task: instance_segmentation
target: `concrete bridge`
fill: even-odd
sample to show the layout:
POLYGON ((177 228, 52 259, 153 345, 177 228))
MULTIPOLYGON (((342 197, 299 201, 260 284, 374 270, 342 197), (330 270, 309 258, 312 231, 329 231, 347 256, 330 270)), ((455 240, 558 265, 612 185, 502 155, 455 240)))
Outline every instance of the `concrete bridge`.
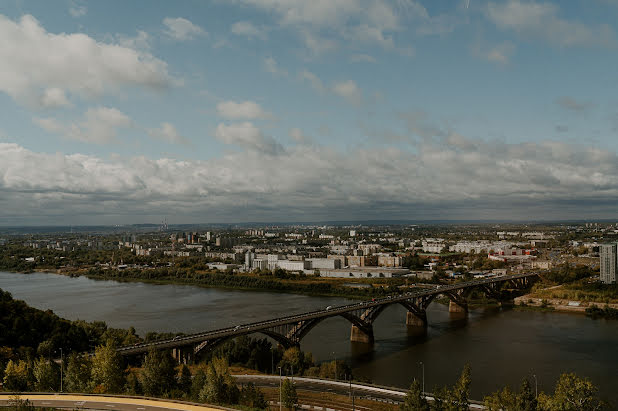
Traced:
POLYGON ((373 323, 387 306, 394 304, 403 305, 407 310, 406 325, 424 328, 427 324, 426 308, 439 295, 449 298, 449 312, 467 313, 468 308, 467 299, 473 291, 481 291, 491 298, 501 299, 503 289, 525 289, 538 276, 537 272, 481 279, 449 285, 440 285, 433 288, 407 292, 382 298, 359 302, 283 317, 188 335, 176 338, 126 346, 118 348, 118 352, 123 355, 132 355, 145 353, 152 348, 159 349, 173 349, 173 354, 178 361, 190 362, 201 352, 212 348, 225 340, 248 334, 259 333, 270 337, 286 348, 298 346, 303 338, 318 324, 326 318, 340 316, 351 322, 351 341, 369 343, 374 342, 373 323))

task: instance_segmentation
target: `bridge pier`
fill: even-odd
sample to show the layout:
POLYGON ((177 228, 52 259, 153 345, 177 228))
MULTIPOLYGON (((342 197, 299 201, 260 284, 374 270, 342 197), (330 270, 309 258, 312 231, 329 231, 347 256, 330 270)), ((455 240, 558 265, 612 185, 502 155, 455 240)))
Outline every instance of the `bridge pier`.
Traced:
POLYGON ((350 340, 353 342, 357 342, 369 344, 372 344, 374 341, 373 329, 371 328, 364 330, 359 327, 355 325, 351 325, 351 335, 350 340))
POLYGON ((449 303, 449 312, 452 313, 467 313, 468 309, 468 307, 467 303, 463 302, 461 302, 457 303, 451 300, 449 303))
POLYGON ((180 347, 172 349, 172 357, 176 360, 178 364, 191 364, 194 360, 194 351, 193 347, 180 347))
POLYGON ((424 311, 420 314, 408 311, 406 317, 406 324, 407 326, 418 327, 426 327, 427 325, 427 319, 426 312, 424 311))

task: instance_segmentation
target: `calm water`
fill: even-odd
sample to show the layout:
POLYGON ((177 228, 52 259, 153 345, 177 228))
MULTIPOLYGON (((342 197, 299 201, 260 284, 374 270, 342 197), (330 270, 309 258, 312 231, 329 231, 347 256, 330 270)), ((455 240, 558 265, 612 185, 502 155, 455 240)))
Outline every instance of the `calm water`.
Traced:
MULTIPOLYGON (((618 406, 618 321, 592 320, 579 315, 491 309, 471 311, 466 318, 452 317, 442 305, 432 304, 428 311, 429 326, 425 335, 415 335, 405 327, 405 309, 399 305, 386 308, 374 325, 376 342, 372 348, 349 342, 350 324, 341 317, 327 319, 310 332, 302 343, 302 348, 312 352, 316 360, 343 359, 351 363, 356 374, 367 376, 378 384, 404 387, 421 375, 420 361, 425 364, 426 387, 429 391, 435 384, 452 384, 465 363, 471 363, 473 374, 472 396, 477 399, 505 384, 518 386, 523 376, 528 376, 533 384, 532 374, 536 374, 540 390, 550 390, 560 372, 572 371, 590 378, 600 389, 602 396, 618 406)), ((106 321, 110 326, 124 328, 134 326, 140 334, 150 331, 170 331, 195 332, 296 313, 346 302, 343 298, 315 297, 264 292, 245 292, 184 286, 100 281, 40 273, 26 275, 0 272, 0 288, 40 309, 51 309, 64 318, 106 321)))

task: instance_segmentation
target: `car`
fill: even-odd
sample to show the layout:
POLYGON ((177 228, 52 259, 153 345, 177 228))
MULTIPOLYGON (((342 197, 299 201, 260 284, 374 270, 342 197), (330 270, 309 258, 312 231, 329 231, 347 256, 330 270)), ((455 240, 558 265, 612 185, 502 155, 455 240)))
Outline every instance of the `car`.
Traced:
POLYGON ((234 331, 238 331, 236 330, 240 329, 240 325, 237 325, 234 329, 234 331))
POLYGON ((328 306, 324 309, 327 311, 331 309, 332 307, 333 306, 328 306))

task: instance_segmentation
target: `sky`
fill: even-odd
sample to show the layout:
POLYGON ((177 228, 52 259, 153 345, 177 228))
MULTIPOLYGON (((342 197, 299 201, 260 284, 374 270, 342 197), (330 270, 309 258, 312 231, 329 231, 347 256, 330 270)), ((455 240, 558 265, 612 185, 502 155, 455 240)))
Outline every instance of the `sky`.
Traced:
POLYGON ((612 219, 618 212, 618 0, 192 0, 164 1, 0 0, 0 225, 74 225, 148 223, 195 223, 394 220, 506 220, 612 219))

